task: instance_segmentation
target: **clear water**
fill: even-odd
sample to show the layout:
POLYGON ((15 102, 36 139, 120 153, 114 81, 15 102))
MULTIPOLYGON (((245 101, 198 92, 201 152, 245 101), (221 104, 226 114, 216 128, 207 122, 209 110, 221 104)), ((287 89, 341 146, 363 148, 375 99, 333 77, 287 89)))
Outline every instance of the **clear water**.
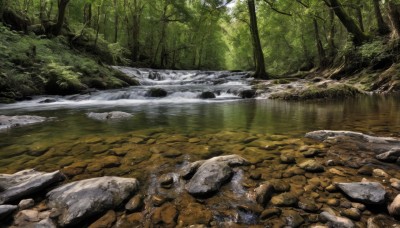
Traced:
MULTIPOLYGON (((247 79, 243 73, 237 73, 227 76, 228 72, 183 72, 169 71, 162 73, 159 79, 149 79, 148 70, 122 69, 128 73, 138 74, 143 86, 116 91, 103 91, 90 94, 66 97, 38 97, 32 100, 8 105, 0 105, 0 115, 37 115, 57 118, 53 121, 0 132, 0 173, 10 173, 28 168, 49 171, 66 168, 83 162, 87 168, 70 178, 76 180, 105 175, 114 175, 140 178, 148 194, 163 194, 156 183, 157 177, 164 173, 177 173, 183 164, 221 154, 238 154, 253 161, 267 157, 272 158, 258 171, 268 174, 274 166, 279 167, 279 152, 262 150, 245 139, 262 140, 278 146, 276 150, 298 154, 298 148, 310 143, 302 137, 306 132, 324 129, 358 131, 375 135, 400 137, 400 100, 398 95, 386 96, 365 96, 338 101, 291 102, 263 99, 241 100, 237 95, 240 91, 250 88, 251 79, 247 79), (98 121, 87 118, 86 112, 105 112, 108 111, 122 111, 132 113, 132 118, 115 121, 98 121), (165 98, 149 98, 142 95, 152 87, 161 87, 166 89, 169 95, 165 98), (120 164, 96 169, 96 165, 103 164, 106 157, 114 156, 117 150, 126 152, 118 155, 120 164), (219 92, 218 99, 202 100, 196 97, 203 91, 219 92), (174 149, 180 153, 175 156, 164 156, 165 151, 174 149), (48 98, 57 98, 57 102, 45 104, 39 102, 48 98), (43 152, 37 154, 30 153, 38 150, 43 152), (98 147, 106 149, 99 151, 98 147)), ((224 221, 241 221, 248 224, 258 223, 255 215, 238 211, 240 220, 220 215, 222 208, 229 208, 242 202, 244 189, 236 183, 234 178, 233 184, 224 188, 231 188, 233 195, 222 195, 207 202, 214 211, 214 215, 224 221)), ((174 194, 181 194, 183 187, 181 183, 174 194)), ((237 176, 237 181, 241 180, 242 176, 237 176)))

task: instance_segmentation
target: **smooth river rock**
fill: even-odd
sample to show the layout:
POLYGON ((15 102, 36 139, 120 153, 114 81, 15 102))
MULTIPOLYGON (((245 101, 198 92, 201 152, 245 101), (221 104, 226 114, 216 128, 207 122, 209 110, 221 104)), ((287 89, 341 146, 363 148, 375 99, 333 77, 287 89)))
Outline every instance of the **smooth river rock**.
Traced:
POLYGON ((41 123, 47 121, 49 118, 38 116, 23 115, 19 116, 10 116, 0 115, 0 130, 4 130, 6 129, 18 127, 28 125, 39 123, 41 123))
POLYGON ((129 113, 117 111, 112 111, 114 112, 97 113, 91 112, 86 114, 87 116, 88 117, 92 119, 104 121, 107 120, 124 119, 132 117, 133 115, 129 113))
POLYGON ((355 225, 350 219, 343 217, 336 216, 327 212, 322 212, 319 217, 322 222, 326 222, 328 226, 328 227, 347 228, 351 228, 355 227, 355 225))
POLYGON ((377 159, 381 161, 388 162, 396 162, 397 160, 400 156, 400 147, 398 148, 393 148, 390 150, 386 152, 380 154, 376 156, 377 159))
POLYGON ((355 182, 353 183, 337 183, 336 186, 344 192, 347 196, 356 201, 358 201, 367 204, 381 204, 385 203, 385 198, 386 192, 384 188, 380 183, 376 182, 355 182))
POLYGON ((64 226, 76 224, 89 217, 101 213, 118 206, 126 199, 137 191, 139 184, 137 180, 133 178, 107 177, 102 177, 73 182, 60 187, 53 190, 47 194, 49 207, 57 210, 60 214, 58 221, 59 225, 64 226))
POLYGON ((0 205, 0 221, 7 218, 10 215, 19 208, 17 207, 19 206, 13 205, 0 205))
POLYGON ((197 170, 186 186, 188 192, 193 195, 207 195, 218 191, 222 184, 223 184, 230 178, 233 173, 232 166, 247 165, 248 163, 245 159, 237 155, 228 155, 226 156, 215 157, 200 163, 198 162, 193 165, 189 164, 188 166, 189 168, 184 167, 183 170, 188 170, 192 171, 197 170))
POLYGON ((14 174, 0 174, 0 204, 21 200, 25 197, 29 196, 43 190, 53 184, 64 180, 65 178, 63 174, 59 170, 51 173, 39 172, 31 169, 18 172, 14 174))
POLYGON ((357 132, 347 131, 339 131, 322 130, 318 131, 308 132, 305 137, 321 141, 328 139, 343 138, 343 137, 357 143, 361 148, 366 149, 372 151, 376 153, 382 153, 390 151, 393 148, 400 148, 400 139, 392 137, 380 137, 372 136, 357 132))
POLYGON ((388 208, 389 214, 395 217, 399 217, 400 215, 400 194, 398 195, 397 195, 393 201, 389 206, 388 208))

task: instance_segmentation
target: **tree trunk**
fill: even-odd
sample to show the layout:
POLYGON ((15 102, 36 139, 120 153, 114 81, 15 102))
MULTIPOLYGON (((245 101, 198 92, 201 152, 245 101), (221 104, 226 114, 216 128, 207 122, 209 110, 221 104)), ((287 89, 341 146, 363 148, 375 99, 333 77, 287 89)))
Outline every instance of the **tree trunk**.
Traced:
POLYGON ((101 6, 98 6, 97 9, 97 13, 96 28, 96 34, 95 41, 94 45, 97 46, 98 39, 99 35, 100 27, 100 18, 101 6))
POLYGON ((390 19, 396 38, 400 38, 400 4, 393 1, 389 1, 389 15, 390 19))
POLYGON ((91 3, 86 3, 84 6, 84 18, 83 23, 85 24, 89 24, 87 25, 91 26, 92 14, 92 7, 91 3))
POLYGON ((58 17, 57 22, 54 28, 52 29, 53 35, 57 36, 60 35, 62 28, 64 23, 65 17, 66 8, 69 2, 69 0, 60 0, 58 6, 58 17))
POLYGON ((135 63, 136 62, 139 60, 140 48, 140 41, 139 43, 140 35, 140 23, 141 13, 141 9, 139 5, 138 0, 134 0, 134 8, 132 26, 132 40, 133 44, 132 51, 132 59, 135 63))
POLYGON ((317 21, 314 17, 313 19, 314 29, 316 42, 317 52, 318 50, 319 66, 321 68, 323 68, 327 66, 327 62, 325 50, 324 50, 322 42, 320 38, 319 31, 319 29, 317 21))
POLYGON ((377 20, 378 30, 379 34, 382 35, 386 35, 391 32, 389 27, 384 20, 382 14, 380 7, 380 0, 373 0, 374 11, 376 20, 377 20))
POLYGON ((247 0, 250 19, 250 28, 255 55, 255 63, 256 69, 254 77, 256 78, 263 79, 267 79, 269 78, 265 70, 264 54, 263 54, 260 40, 259 35, 256 13, 255 4, 254 0, 247 0))
POLYGON ((364 32, 365 31, 364 26, 362 13, 362 9, 361 4, 362 6, 361 0, 357 0, 356 5, 356 10, 355 8, 356 13, 357 21, 358 19, 359 26, 362 32, 364 32))
POLYGON ((370 39, 370 37, 365 34, 351 17, 347 14, 343 8, 343 7, 339 0, 329 0, 329 5, 334 11, 336 15, 347 30, 349 33, 353 35, 353 43, 356 45, 360 45, 370 39))
POLYGON ((118 2, 117 0, 114 0, 115 19, 114 32, 114 43, 117 43, 118 39, 118 33, 119 19, 118 2))
POLYGON ((334 11, 331 9, 329 13, 330 19, 330 25, 329 32, 327 40, 329 49, 329 59, 331 63, 333 62, 335 57, 337 53, 337 48, 335 44, 335 36, 336 32, 335 23, 335 18, 334 11))

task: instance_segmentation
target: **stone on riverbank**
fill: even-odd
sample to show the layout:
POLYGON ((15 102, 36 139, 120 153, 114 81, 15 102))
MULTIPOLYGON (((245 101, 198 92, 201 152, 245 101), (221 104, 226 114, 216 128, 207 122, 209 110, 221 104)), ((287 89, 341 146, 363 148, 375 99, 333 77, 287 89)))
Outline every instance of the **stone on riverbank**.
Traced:
POLYGON ((18 209, 18 206, 12 205, 0 205, 0 220, 1 222, 4 218, 5 219, 14 212, 18 209))
POLYGON ((117 111, 112 111, 114 112, 96 113, 92 112, 85 114, 90 118, 96 120, 104 121, 107 120, 124 119, 132 117, 133 115, 129 113, 117 111))
POLYGON ((3 130, 18 127, 44 122, 50 119, 50 118, 38 116, 23 115, 19 116, 10 116, 0 115, 0 130, 3 130))
POLYGON ((48 206, 59 211, 58 223, 62 226, 72 225, 80 222, 86 218, 101 213, 118 206, 126 199, 137 190, 139 184, 137 180, 133 178, 106 177, 94 178, 70 183, 57 188, 47 194, 48 200, 48 206))
POLYGON ((330 227, 334 227, 347 228, 351 228, 355 227, 355 225, 350 219, 333 215, 328 212, 323 212, 320 214, 320 218, 321 222, 326 222, 329 228, 330 227))
POLYGON ((385 198, 386 192, 384 188, 380 183, 376 182, 356 182, 352 183, 337 183, 336 186, 344 192, 347 196, 356 201, 367 204, 382 204, 385 202, 385 198))
POLYGON ((0 193, 0 204, 2 204, 19 200, 25 197, 36 193, 43 190, 53 184, 61 181, 65 179, 64 175, 60 171, 56 171, 51 173, 39 172, 32 169, 18 172, 14 174, 0 174, 0 189, 2 190, 0 193))
MULTIPOLYGON (((237 155, 229 155, 225 156, 215 157, 205 161, 198 167, 195 174, 190 180, 186 186, 189 193, 193 195, 204 196, 218 191, 222 184, 228 180, 231 176, 233 172, 232 167, 240 165, 247 165, 248 163, 245 159, 237 155)), ((191 164, 187 165, 191 168, 183 168, 183 170, 187 170, 193 171, 199 163, 194 163, 197 165, 193 166, 191 164)))

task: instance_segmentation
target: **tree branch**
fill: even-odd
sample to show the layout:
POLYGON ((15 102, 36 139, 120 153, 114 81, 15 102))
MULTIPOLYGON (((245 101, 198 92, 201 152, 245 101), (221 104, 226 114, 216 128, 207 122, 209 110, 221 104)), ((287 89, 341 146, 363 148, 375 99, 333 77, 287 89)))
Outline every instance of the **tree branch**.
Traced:
POLYGON ((290 13, 284 12, 278 9, 273 6, 274 5, 273 3, 268 1, 269 0, 264 0, 264 2, 266 2, 272 10, 280 14, 288 16, 292 16, 292 14, 290 13))

